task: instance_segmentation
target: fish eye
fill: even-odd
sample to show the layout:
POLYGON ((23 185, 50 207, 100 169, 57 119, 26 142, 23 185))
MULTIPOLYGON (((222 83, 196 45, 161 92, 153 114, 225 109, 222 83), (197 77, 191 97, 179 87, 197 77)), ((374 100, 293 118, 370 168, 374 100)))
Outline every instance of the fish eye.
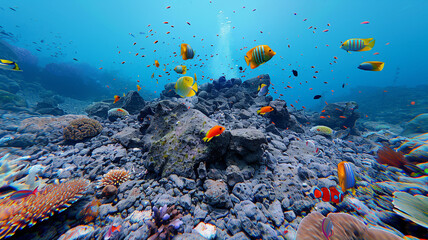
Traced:
POLYGON ((270 53, 272 50, 269 50, 270 53))

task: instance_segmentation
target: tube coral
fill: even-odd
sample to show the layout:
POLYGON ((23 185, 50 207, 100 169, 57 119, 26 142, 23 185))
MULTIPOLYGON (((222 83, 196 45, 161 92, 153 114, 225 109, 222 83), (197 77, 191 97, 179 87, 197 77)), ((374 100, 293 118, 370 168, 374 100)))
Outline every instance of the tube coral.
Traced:
POLYGON ((111 170, 106 174, 105 174, 101 180, 101 185, 103 186, 112 185, 118 187, 123 183, 127 181, 130 175, 129 176, 129 172, 123 169, 117 169, 115 170, 111 170))

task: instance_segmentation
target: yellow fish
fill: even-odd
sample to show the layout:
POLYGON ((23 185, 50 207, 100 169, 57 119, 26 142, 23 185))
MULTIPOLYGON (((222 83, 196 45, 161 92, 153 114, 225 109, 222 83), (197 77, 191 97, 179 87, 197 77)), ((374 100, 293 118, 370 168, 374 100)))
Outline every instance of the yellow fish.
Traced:
POLYGON ((179 65, 175 67, 174 70, 176 72, 179 74, 186 74, 187 70, 187 67, 184 65, 179 65))
POLYGON ((373 71, 381 71, 384 67, 385 62, 375 61, 368 61, 360 64, 357 68, 362 70, 373 71))
POLYGON ((352 38, 354 39, 349 39, 344 42, 341 46, 340 48, 341 48, 347 51, 347 52, 352 51, 367 51, 371 50, 374 46, 375 42, 374 38, 363 39, 357 38, 352 38))
POLYGON ((159 60, 155 60, 155 66, 158 67, 160 66, 159 62, 157 61, 159 60))
POLYGON ((192 77, 186 76, 182 77, 178 79, 175 85, 175 92, 182 97, 189 97, 193 96, 197 93, 198 89, 196 81, 196 73, 194 80, 192 77))
POLYGON ((137 86, 137 91, 140 91, 141 89, 141 88, 138 84, 137 86))
POLYGON ((258 45, 248 51, 245 57, 245 60, 247 64, 247 66, 250 65, 251 69, 253 69, 263 64, 271 59, 276 53, 267 45, 258 45))
POLYGON ((17 66, 19 65, 15 62, 9 60, 1 59, 0 60, 0 69, 10 70, 17 71, 23 71, 17 66))
POLYGON ((193 59, 194 55, 194 51, 193 50, 190 46, 190 45, 184 43, 182 44, 181 45, 181 53, 183 60, 193 59))
POLYGON ((318 134, 325 135, 329 135, 329 136, 333 134, 333 130, 330 128, 326 126, 315 126, 310 129, 310 131, 315 133, 318 134))

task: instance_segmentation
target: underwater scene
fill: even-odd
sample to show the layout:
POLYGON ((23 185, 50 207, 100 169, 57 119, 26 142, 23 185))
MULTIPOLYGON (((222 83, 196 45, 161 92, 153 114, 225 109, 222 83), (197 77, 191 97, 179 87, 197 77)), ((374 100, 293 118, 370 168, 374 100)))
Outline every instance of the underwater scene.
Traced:
POLYGON ((367 2, 299 0, 190 0, 60 1, 0 0, 0 239, 21 240, 272 240, 409 240, 428 239, 428 70, 427 26, 428 0, 380 0, 367 2))

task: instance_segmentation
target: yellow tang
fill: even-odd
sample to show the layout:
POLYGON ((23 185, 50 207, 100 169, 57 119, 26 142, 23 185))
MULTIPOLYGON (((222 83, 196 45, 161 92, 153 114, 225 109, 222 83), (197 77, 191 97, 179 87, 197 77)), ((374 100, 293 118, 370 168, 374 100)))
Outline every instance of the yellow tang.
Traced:
POLYGON ((10 70, 17 71, 22 71, 18 66, 16 62, 10 61, 11 60, 0 59, 0 69, 10 70))
POLYGON ((196 81, 196 73, 194 80, 192 77, 186 76, 182 77, 178 79, 175 85, 175 92, 182 97, 189 97, 193 96, 197 93, 198 89, 196 81))
POLYGON ((267 45, 258 45, 248 51, 245 57, 245 60, 247 64, 247 66, 250 65, 251 69, 253 69, 263 64, 271 59, 276 53, 267 45))

